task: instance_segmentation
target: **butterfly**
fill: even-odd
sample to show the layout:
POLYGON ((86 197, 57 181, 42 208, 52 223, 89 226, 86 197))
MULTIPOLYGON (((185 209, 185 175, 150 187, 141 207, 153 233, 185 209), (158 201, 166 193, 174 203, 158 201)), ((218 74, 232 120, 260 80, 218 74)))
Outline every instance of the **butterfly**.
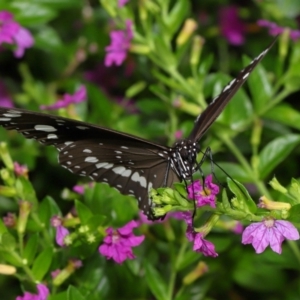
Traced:
POLYGON ((238 76, 225 86, 221 92, 196 119, 193 129, 187 138, 175 143, 172 147, 163 146, 141 138, 121 132, 87 123, 57 116, 14 108, 6 108, 0 107, 0 125, 9 130, 16 130, 27 138, 36 140, 45 145, 53 145, 59 151, 58 158, 59 164, 73 173, 90 177, 93 181, 106 183, 115 188, 125 195, 131 195, 137 199, 139 207, 150 220, 157 220, 152 211, 152 201, 149 195, 149 190, 161 187, 171 187, 174 182, 190 180, 193 174, 200 167, 197 163, 197 155, 200 151, 199 141, 245 81, 256 66, 275 43, 275 39, 269 46, 252 61, 249 65, 239 72, 238 76))

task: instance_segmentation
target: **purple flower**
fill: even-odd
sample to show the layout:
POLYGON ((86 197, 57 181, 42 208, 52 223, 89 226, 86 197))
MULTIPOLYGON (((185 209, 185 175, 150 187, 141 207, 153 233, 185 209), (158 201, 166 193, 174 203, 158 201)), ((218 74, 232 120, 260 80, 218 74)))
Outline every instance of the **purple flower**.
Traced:
POLYGON ((192 213, 188 211, 189 212, 181 212, 181 218, 185 221, 187 225, 186 236, 189 241, 194 243, 193 247, 193 251, 200 252, 205 256, 209 256, 216 257, 219 255, 215 252, 215 249, 214 244, 204 239, 203 233, 201 232, 195 232, 193 225, 192 218, 192 213))
POLYGON ((66 93, 62 98, 55 103, 51 105, 42 105, 41 104, 40 109, 47 109, 49 110, 63 108, 69 106, 70 104, 74 104, 82 102, 86 100, 87 98, 87 94, 86 87, 83 85, 82 84, 79 88, 73 95, 69 94, 66 93))
POLYGON ((131 248, 137 246, 141 244, 145 237, 144 235, 140 236, 135 236, 132 232, 134 228, 138 226, 137 222, 131 221, 124 226, 116 230, 110 227, 106 229, 107 236, 104 239, 104 243, 99 248, 99 252, 108 259, 112 259, 120 264, 127 259, 131 259, 135 258, 131 248))
POLYGON ((212 208, 216 208, 216 197, 215 197, 219 192, 219 187, 216 185, 212 183, 212 176, 210 173, 205 179, 205 188, 203 191, 203 186, 199 180, 195 181, 191 184, 188 187, 188 197, 197 201, 197 207, 201 207, 206 205, 210 205, 212 208))
POLYGON ((257 254, 258 253, 262 253, 266 248, 269 245, 274 252, 280 253, 282 252, 281 245, 284 239, 295 240, 299 239, 299 234, 297 230, 294 225, 287 221, 270 219, 266 219, 263 221, 250 224, 244 231, 242 237, 242 244, 252 244, 257 254))
POLYGON ((177 130, 175 133, 175 139, 178 140, 182 139, 183 135, 183 131, 181 130, 177 130))
POLYGON ((76 185, 73 187, 73 191, 81 195, 84 194, 84 190, 85 190, 83 185, 76 185))
POLYGON ((234 5, 230 6, 222 7, 219 12, 219 25, 221 32, 222 36, 226 38, 228 42, 229 43, 233 45, 240 45, 244 43, 245 26, 241 19, 239 18, 238 13, 238 8, 234 5))
POLYGON ((105 66, 108 67, 113 65, 114 64, 118 66, 120 66, 124 61, 127 55, 127 51, 129 50, 131 41, 133 37, 132 25, 132 21, 127 19, 126 24, 126 28, 123 32, 123 30, 118 30, 110 32, 111 44, 105 48, 106 52, 107 52, 105 58, 105 66))
POLYGON ((193 250, 197 252, 201 252, 204 256, 209 256, 216 257, 219 255, 215 252, 215 248, 214 244, 209 241, 204 239, 202 233, 194 233, 194 241, 193 250))
MULTIPOLYGON (((5 86, 3 83, 3 82, 0 81, 0 106, 4 107, 11 108, 14 106, 12 101, 11 98, 10 98, 5 86)), ((1 39, 1 35, 0 37, 1 39)))
MULTIPOLYGON (((257 23, 260 27, 265 27, 269 29, 269 34, 273 36, 275 36, 284 32, 289 27, 282 27, 273 22, 269 22, 271 21, 260 19, 262 20, 258 20, 257 23)), ((289 29, 289 34, 291 39, 294 41, 298 40, 300 37, 300 30, 297 30, 289 29)))
POLYGON ((241 222, 237 221, 234 222, 236 222, 234 228, 233 226, 232 231, 236 234, 241 234, 243 231, 243 226, 241 222))
POLYGON ((118 7, 120 8, 124 6, 129 0, 118 0, 118 7))
POLYGON ((24 293, 24 296, 19 296, 15 299, 18 300, 45 300, 48 298, 49 292, 48 287, 43 284, 37 284, 37 288, 38 294, 34 294, 27 292, 24 293))
POLYGON ((10 228, 14 228, 17 223, 17 219, 15 214, 8 212, 6 216, 3 217, 3 222, 5 226, 10 228))
POLYGON ((58 245, 62 247, 66 246, 65 242, 65 238, 68 234, 69 236, 69 230, 65 228, 62 224, 62 220, 61 217, 57 216, 53 216, 50 221, 52 226, 56 228, 56 242, 58 245))
POLYGON ((14 162, 14 171, 17 177, 18 176, 23 176, 27 177, 28 173, 28 169, 26 165, 22 165, 17 162, 14 162))
POLYGON ((22 27, 16 22, 13 20, 13 16, 10 12, 6 11, 0 11, 0 45, 4 43, 11 44, 16 44, 16 49, 14 52, 15 57, 19 58, 23 56, 26 48, 32 47, 34 41, 32 36, 30 32, 26 29, 22 27))

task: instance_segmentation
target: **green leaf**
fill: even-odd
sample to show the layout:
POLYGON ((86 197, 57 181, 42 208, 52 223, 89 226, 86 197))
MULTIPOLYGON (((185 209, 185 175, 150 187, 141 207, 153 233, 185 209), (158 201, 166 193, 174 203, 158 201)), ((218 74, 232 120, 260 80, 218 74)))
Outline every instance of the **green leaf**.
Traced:
POLYGON ((45 228, 49 228, 50 226, 50 220, 51 216, 55 215, 59 215, 62 213, 61 212, 57 204, 53 198, 49 196, 46 196, 40 203, 38 208, 37 213, 42 224, 45 228))
POLYGON ((35 47, 43 50, 48 52, 51 51, 55 51, 63 46, 62 42, 57 32, 52 28, 47 26, 43 26, 35 36, 35 47))
POLYGON ((260 152, 259 157, 259 170, 260 178, 263 179, 271 172, 272 172, 277 165, 283 161, 300 142, 300 136, 295 134, 289 134, 278 138, 272 141, 264 147, 264 149, 260 152))
POLYGON ((264 113, 264 118, 268 118, 286 125, 299 130, 300 128, 300 115, 299 111, 293 108, 288 104, 287 103, 283 103, 276 106, 271 109, 265 114, 264 113))
POLYGON ((234 182, 231 178, 227 178, 227 183, 229 188, 235 195, 239 204, 239 208, 243 209, 244 211, 248 211, 247 210, 252 213, 255 213, 257 209, 257 207, 255 203, 249 194, 247 190, 242 184, 235 180, 234 182))
POLYGON ((0 254, 1 260, 4 260, 5 262, 17 267, 22 267, 23 265, 23 263, 20 258, 15 255, 15 252, 0 249, 0 254))
POLYGON ((44 249, 38 256, 34 262, 32 269, 32 272, 36 281, 42 281, 45 275, 49 270, 52 261, 53 253, 53 248, 51 247, 47 247, 49 248, 44 249))
POLYGON ((0 241, 1 239, 1 235, 8 232, 7 228, 4 224, 1 218, 0 221, 0 241))
POLYGON ((289 211, 289 215, 288 220, 292 221, 293 222, 299 223, 300 217, 300 204, 298 204, 293 206, 292 206, 290 210, 289 211))
MULTIPOLYGON (((268 79, 267 73, 262 64, 258 64, 255 68, 255 69, 250 75, 247 81, 254 104, 254 110, 258 113, 263 110, 267 103, 271 100, 273 93, 272 86, 268 79)), ((246 67, 252 60, 246 57, 243 57, 243 62, 246 67)))
POLYGON ((183 0, 177 0, 169 13, 163 20, 168 29, 169 36, 172 37, 173 34, 177 32, 182 23, 185 19, 189 11, 189 1, 183 0))
POLYGON ((12 12, 13 12, 16 19, 20 23, 25 26, 31 25, 44 24, 57 17, 57 12, 49 7, 42 5, 38 3, 32 3, 32 1, 27 1, 22 0, 18 1, 11 1, 10 7, 12 12))
POLYGON ((81 294, 77 288, 73 286, 69 286, 67 292, 67 300, 85 300, 86 298, 81 294))
POLYGON ((38 202, 35 191, 30 181, 24 177, 18 177, 16 181, 16 189, 19 197, 23 200, 29 201, 30 202, 36 207, 38 202))
POLYGON ((81 221, 82 225, 85 225, 92 216, 93 218, 93 214, 89 208, 81 202, 77 200, 75 200, 75 204, 76 210, 81 221))
POLYGON ((28 264, 30 266, 32 263, 36 254, 38 248, 39 236, 38 234, 32 234, 26 244, 24 251, 24 255, 23 255, 27 262, 27 266, 28 264))
POLYGON ((224 170, 233 178, 239 181, 240 182, 248 182, 252 180, 252 179, 248 173, 246 172, 242 166, 235 163, 222 162, 218 162, 218 165, 216 165, 215 170, 216 177, 217 177, 221 182, 226 180, 224 179, 228 176, 222 171, 224 170), (220 168, 217 167, 220 166, 220 168))
POLYGON ((67 291, 65 291, 54 295, 50 295, 47 299, 48 300, 63 300, 67 299, 67 291))
POLYGON ((150 262, 145 261, 144 268, 145 266, 145 278, 150 289, 153 294, 157 300, 163 300, 168 299, 167 294, 167 287, 163 279, 158 272, 151 264, 150 262))
POLYGON ((177 262, 176 270, 180 271, 181 270, 185 269, 187 267, 194 265, 199 259, 199 253, 192 251, 188 251, 183 255, 181 256, 181 260, 177 262))
POLYGON ((159 59, 161 65, 163 65, 166 67, 173 68, 177 66, 177 60, 176 60, 174 55, 169 47, 171 46, 167 44, 167 43, 163 38, 162 36, 154 36, 155 52, 157 56, 159 53, 159 57, 156 59, 159 59))
POLYGON ((11 234, 8 232, 1 234, 1 240, 0 244, 3 249, 10 251, 14 251, 16 247, 17 243, 15 237, 11 234))

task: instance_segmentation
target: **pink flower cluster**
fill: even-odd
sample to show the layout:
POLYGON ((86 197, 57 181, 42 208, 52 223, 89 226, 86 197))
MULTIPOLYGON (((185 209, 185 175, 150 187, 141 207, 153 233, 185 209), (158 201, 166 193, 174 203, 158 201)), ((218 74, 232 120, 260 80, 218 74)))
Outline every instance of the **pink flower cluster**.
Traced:
POLYGON ((19 58, 23 56, 26 48, 32 47, 34 41, 32 36, 30 32, 15 21, 14 22, 13 16, 10 12, 6 11, 0 11, 0 45, 5 44, 15 45, 16 49, 14 52, 15 57, 19 58))
POLYGON ((42 105, 41 104, 40 109, 54 110, 55 109, 64 108, 70 105, 70 104, 74 104, 82 102, 86 100, 87 98, 87 94, 86 87, 83 85, 81 85, 78 89, 73 95, 69 94, 66 93, 62 98, 53 104, 49 105, 42 105))

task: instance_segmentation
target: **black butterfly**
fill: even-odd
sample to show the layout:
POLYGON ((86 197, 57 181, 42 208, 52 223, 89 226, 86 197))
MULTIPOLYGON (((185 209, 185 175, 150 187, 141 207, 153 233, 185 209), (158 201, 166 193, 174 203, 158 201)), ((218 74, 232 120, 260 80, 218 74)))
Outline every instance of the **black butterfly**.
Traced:
POLYGON ((155 220, 152 210, 152 202, 148 195, 150 189, 165 186, 171 187, 174 182, 190 179, 198 167, 196 159, 200 150, 199 141, 237 91, 246 80, 249 75, 273 45, 274 40, 269 47, 258 56, 232 80, 210 104, 196 120, 194 127, 188 138, 176 143, 173 147, 166 147, 135 136, 90 124, 61 117, 19 109, 4 108, 0 107, 0 125, 9 130, 14 129, 23 134, 26 138, 35 139, 45 145, 53 145, 59 150, 59 163, 65 168, 74 173, 85 176, 89 176, 94 181, 107 183, 119 190, 122 194, 134 196, 138 201, 138 206, 147 216, 151 220, 155 220))

